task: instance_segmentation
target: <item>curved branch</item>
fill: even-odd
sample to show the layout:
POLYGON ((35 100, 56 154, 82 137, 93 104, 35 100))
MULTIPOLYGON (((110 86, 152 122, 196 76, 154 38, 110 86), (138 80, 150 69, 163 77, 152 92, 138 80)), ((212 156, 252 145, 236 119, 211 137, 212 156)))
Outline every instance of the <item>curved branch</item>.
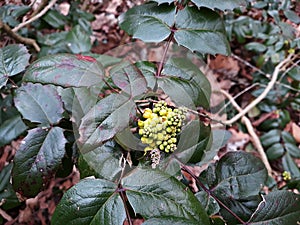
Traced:
POLYGON ((23 37, 18 34, 14 32, 13 31, 8 25, 2 22, 2 20, 0 20, 0 29, 3 28, 3 29, 7 34, 18 42, 25 44, 32 45, 38 53, 40 50, 40 48, 36 41, 34 39, 28 38, 23 37))
POLYGON ((42 16, 55 4, 57 0, 51 0, 47 6, 41 11, 33 17, 28 20, 24 22, 19 24, 19 25, 12 29, 13 32, 17 32, 20 29, 32 22, 36 20, 42 16))
POLYGON ((229 120, 225 121, 223 121, 224 124, 229 125, 230 125, 234 123, 240 119, 252 109, 265 98, 271 89, 272 89, 276 82, 280 71, 285 64, 289 62, 293 54, 290 54, 290 55, 276 66, 270 81, 262 93, 253 101, 246 107, 239 112, 239 113, 229 120))
MULTIPOLYGON (((242 118, 242 122, 246 125, 247 129, 253 140, 253 143, 259 153, 264 164, 268 172, 268 176, 272 176, 272 169, 270 165, 264 150, 259 138, 255 132, 251 122, 246 116, 243 116, 242 118)), ((223 90, 221 90, 221 93, 229 99, 229 100, 236 109, 240 112, 242 111, 241 107, 237 104, 233 97, 227 92, 223 90)))

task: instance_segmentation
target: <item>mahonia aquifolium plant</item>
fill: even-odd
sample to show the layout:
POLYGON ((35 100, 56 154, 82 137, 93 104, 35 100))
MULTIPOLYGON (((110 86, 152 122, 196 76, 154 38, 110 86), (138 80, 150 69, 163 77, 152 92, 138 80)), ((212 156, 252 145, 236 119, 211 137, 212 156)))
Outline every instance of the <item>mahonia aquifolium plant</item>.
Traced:
POLYGON ((142 143, 147 144, 144 150, 146 152, 150 151, 152 166, 153 167, 159 163, 160 155, 159 151, 163 151, 167 153, 174 152, 177 147, 177 135, 181 132, 181 128, 186 118, 186 109, 181 107, 172 109, 173 108, 169 107, 165 101, 160 101, 155 103, 153 109, 147 108, 144 110, 143 117, 145 120, 138 120, 139 134, 141 138, 142 143))

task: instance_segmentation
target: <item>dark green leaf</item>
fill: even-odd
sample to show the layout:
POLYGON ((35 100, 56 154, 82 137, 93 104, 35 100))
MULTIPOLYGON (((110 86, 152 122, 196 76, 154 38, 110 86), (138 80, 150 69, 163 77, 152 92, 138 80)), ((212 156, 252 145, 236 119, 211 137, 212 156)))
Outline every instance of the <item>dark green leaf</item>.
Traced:
POLYGON ((26 67, 29 63, 30 54, 28 54, 28 51, 25 46, 21 45, 9 45, 0 49, 0 89, 4 86, 5 86, 8 79, 8 77, 13 76, 25 70, 26 67))
POLYGON ((196 106, 201 106, 209 109, 210 98, 211 94, 211 87, 209 82, 205 75, 200 71, 198 67, 189 60, 185 58, 171 58, 165 65, 162 73, 168 76, 173 75, 171 76, 177 77, 180 79, 184 79, 190 84, 190 88, 186 88, 186 90, 189 94, 196 106))
MULTIPOLYGON (((9 164, 3 168, 0 174, 0 192, 3 192, 7 186, 10 182, 11 171, 13 166, 13 164, 11 163, 9 164)), ((0 201, 1 203, 1 198, 0 201)))
POLYGON ((287 225, 296 224, 299 222, 300 208, 300 196, 291 192, 287 191, 275 191, 265 196, 265 200, 262 204, 261 209, 256 212, 252 217, 250 221, 249 221, 251 225, 264 225, 268 224, 277 225, 287 225))
POLYGON ((296 163, 293 159, 289 153, 287 153, 283 156, 282 160, 282 164, 285 171, 290 172, 291 176, 292 179, 299 178, 300 178, 300 171, 296 163))
POLYGON ((60 29, 63 28, 66 23, 66 17, 58 12, 59 11, 53 10, 49 10, 42 18, 43 20, 53 27, 56 28, 60 29))
POLYGON ((59 54, 57 55, 44 57, 34 62, 27 70, 24 76, 23 80, 26 82, 37 82, 45 84, 52 84, 61 86, 66 87, 88 87, 99 84, 101 83, 104 75, 103 67, 93 58, 89 56, 76 55, 64 54, 59 54))
POLYGON ((237 8, 243 5, 244 6, 246 5, 246 1, 244 0, 207 0, 193 0, 191 1, 197 5, 195 6, 202 7, 206 7, 212 9, 219 9, 224 11, 225 10, 232 10, 235 8, 237 8))
MULTIPOLYGON (((244 220, 248 220, 256 208, 260 200, 259 193, 267 178, 267 172, 263 164, 259 159, 248 153, 240 151, 242 152, 229 152, 225 155, 214 165, 210 165, 207 171, 201 174, 201 179, 204 179, 213 193, 217 197, 239 216, 244 220)), ((224 218, 229 221, 236 221, 227 211, 222 208, 221 212, 224 218)))
POLYGON ((89 167, 94 173, 93 175, 99 178, 102 178, 113 181, 116 180, 117 176, 120 175, 122 168, 120 164, 120 158, 122 157, 122 153, 119 146, 113 141, 107 141, 101 146, 81 155, 81 160, 85 162, 86 163, 81 162, 81 165, 85 165, 89 167))
POLYGON ((163 225, 161 224, 168 225, 199 225, 199 222, 195 221, 192 221, 187 219, 172 217, 168 217, 164 218, 152 218, 148 220, 147 220, 141 225, 163 225))
POLYGON ((20 116, 18 115, 17 115, 5 121, 0 126, 0 147, 1 147, 9 143, 23 133, 27 128, 27 127, 23 122, 20 116))
POLYGON ((66 39, 66 40, 68 43, 67 47, 68 46, 72 53, 76 54, 80 53, 89 52, 92 46, 92 44, 89 35, 78 25, 77 25, 67 34, 66 39))
POLYGON ((187 219, 192 222, 197 222, 204 225, 210 225, 209 220, 205 211, 198 200, 189 190, 185 190, 185 186, 175 178, 156 170, 152 170, 137 168, 124 178, 122 180, 122 186, 127 189, 126 193, 128 200, 132 207, 135 213, 138 213, 146 219, 155 218, 160 218, 175 217, 175 219, 187 219))
POLYGON ((112 66, 121 62, 123 60, 120 58, 118 58, 103 54, 86 54, 89 55, 94 58, 100 63, 102 64, 104 68, 106 68, 110 66, 112 66))
POLYGON ((165 4, 159 6, 154 2, 142 5, 133 7, 119 17, 119 22, 121 29, 125 30, 128 34, 133 35, 133 38, 138 38, 146 42, 160 42, 167 38, 171 33, 170 27, 174 24, 175 11, 175 7, 165 4))
POLYGON ((51 224, 56 225, 92 225, 105 224, 122 225, 126 217, 123 203, 120 197, 116 191, 117 185, 109 181, 97 179, 84 179, 67 191, 57 207, 51 221, 51 224))
POLYGON ((40 84, 35 84, 29 83, 25 84, 17 90, 16 95, 14 100, 17 108, 21 113, 25 119, 30 120, 28 121, 39 123, 43 125, 48 126, 58 123, 63 117, 63 111, 64 113, 62 101, 57 91, 53 86, 47 85, 44 86, 40 84))
POLYGON ((267 47, 263 44, 256 42, 252 42, 247 44, 246 43, 245 48, 250 51, 259 52, 257 53, 263 52, 267 50, 267 47))
POLYGON ((14 158, 13 177, 13 188, 23 195, 29 197, 34 197, 48 183, 55 173, 61 163, 61 161, 65 154, 65 147, 66 141, 62 129, 58 127, 56 127, 46 130, 40 128, 36 128, 28 132, 28 134, 23 141, 14 158))
POLYGON ((269 160, 274 160, 279 158, 282 157, 285 152, 285 150, 281 143, 275 143, 275 144, 268 148, 266 151, 267 156, 269 160))
POLYGON ((300 18, 296 12, 291 10, 285 10, 283 11, 285 15, 288 19, 294 23, 299 24, 300 22, 300 18))
POLYGON ((197 163, 198 166, 201 166, 208 163, 212 161, 215 156, 216 156, 220 149, 221 148, 225 145, 231 136, 231 134, 229 131, 225 130, 223 130, 213 129, 209 138, 208 146, 210 146, 209 148, 204 150, 202 157, 200 162, 197 163))
POLYGON ((11 162, 10 164, 9 164, 3 168, 0 174, 0 196, 1 208, 5 210, 13 208, 19 205, 20 203, 18 199, 14 190, 13 189, 11 183, 10 185, 11 172, 13 165, 11 162))
POLYGON ((174 0, 153 0, 159 4, 168 3, 169 3, 169 4, 174 2, 174 0))
POLYGON ((111 77, 115 85, 121 89, 123 93, 124 92, 128 94, 133 98, 142 94, 146 92, 147 90, 147 83, 145 78, 143 77, 141 72, 133 65, 128 65, 126 64, 119 67, 113 71, 111 71, 111 77))
POLYGON ((218 213, 220 209, 219 205, 216 201, 215 199, 214 199, 210 196, 204 191, 199 191, 201 192, 197 192, 195 195, 199 201, 205 209, 209 216, 212 216, 218 213))
POLYGON ((78 126, 80 125, 82 117, 89 112, 92 107, 96 104, 99 99, 98 98, 98 93, 94 93, 91 89, 84 87, 80 87, 82 88, 68 88, 62 89, 64 88, 58 89, 58 91, 64 104, 65 109, 72 115, 72 122, 78 126))
POLYGON ((82 118, 82 122, 80 126, 79 131, 80 137, 79 142, 83 152, 89 151, 90 148, 94 148, 103 144, 103 142, 110 139, 117 133, 123 130, 128 126, 129 120, 129 116, 133 109, 135 105, 134 101, 128 96, 120 94, 112 94, 101 100, 82 118))
POLYGON ((8 4, 1 7, 0 8, 0 17, 3 22, 13 27, 17 26, 19 23, 20 22, 16 20, 21 16, 24 15, 29 11, 32 9, 31 8, 30 6, 20 5, 16 5, 8 4))
POLYGON ((192 51, 197 51, 201 53, 205 53, 216 54, 218 53, 226 55, 230 54, 230 49, 229 44, 225 35, 225 28, 222 20, 219 15, 215 12, 211 10, 203 8, 199 10, 195 7, 186 7, 177 13, 175 25, 177 29, 174 35, 174 37, 178 44, 188 48, 192 51))
POLYGON ((268 147, 269 147, 275 144, 280 142, 280 138, 281 132, 280 130, 274 129, 275 130, 271 130, 261 136, 261 138, 260 138, 263 145, 263 146, 268 147))

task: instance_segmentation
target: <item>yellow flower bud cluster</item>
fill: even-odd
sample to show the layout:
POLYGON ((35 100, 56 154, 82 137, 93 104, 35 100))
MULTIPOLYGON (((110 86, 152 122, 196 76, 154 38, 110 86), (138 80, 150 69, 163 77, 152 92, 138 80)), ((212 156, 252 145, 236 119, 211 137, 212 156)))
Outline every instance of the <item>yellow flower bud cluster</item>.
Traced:
POLYGON ((147 108, 144 110, 143 117, 145 120, 138 120, 139 133, 142 143, 149 145, 143 150, 150 151, 154 149, 158 149, 167 153, 176 151, 177 145, 177 134, 181 131, 181 127, 185 118, 186 109, 181 108, 177 108, 173 109, 167 105, 167 103, 163 101, 159 101, 158 103, 155 103, 153 109, 147 108))
POLYGON ((285 171, 282 173, 283 179, 283 180, 287 181, 291 180, 291 173, 287 171, 285 171))

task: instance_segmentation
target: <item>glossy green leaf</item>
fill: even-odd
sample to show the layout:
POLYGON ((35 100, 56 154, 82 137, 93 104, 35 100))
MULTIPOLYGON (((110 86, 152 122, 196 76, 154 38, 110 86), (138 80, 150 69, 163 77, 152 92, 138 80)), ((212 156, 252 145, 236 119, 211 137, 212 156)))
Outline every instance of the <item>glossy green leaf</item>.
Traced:
POLYGON ((227 55, 231 52, 229 46, 225 33, 225 28, 221 18, 217 13, 206 8, 201 8, 200 10, 196 7, 192 7, 188 6, 181 10, 176 11, 174 5, 163 4, 159 5, 156 3, 150 3, 134 7, 120 16, 120 27, 135 38, 138 38, 146 42, 160 42, 164 40, 172 33, 174 33, 174 37, 177 43, 187 48, 192 51, 197 51, 201 53, 207 53, 214 54, 219 53, 227 55))
POLYGON ((183 127, 181 132, 179 141, 177 145, 177 150, 167 157, 167 158, 160 162, 159 168, 169 174, 174 176, 180 173, 181 169, 180 163, 194 163, 200 161, 204 151, 210 147, 209 144, 210 134, 211 130, 210 127, 205 126, 197 120, 194 120, 189 123, 183 127))
POLYGON ((14 100, 17 108, 23 116, 26 119, 32 122, 39 123, 43 125, 48 126, 58 123, 63 117, 63 105, 60 97, 57 91, 53 86, 47 85, 44 86, 40 84, 27 83, 25 84, 17 90, 16 95, 14 100))
POLYGON ((169 76, 171 75, 180 79, 186 80, 190 87, 185 88, 191 98, 196 106, 201 106, 209 109, 210 98, 211 94, 211 87, 209 82, 205 75, 200 71, 198 67, 189 60, 185 58, 171 58, 164 66, 162 73, 165 75, 169 76))
MULTIPOLYGON (((239 216, 244 220, 248 220, 253 212, 254 212, 260 200, 259 192, 267 179, 267 172, 262 162, 254 156, 248 153, 240 151, 241 152, 229 152, 222 157, 215 165, 210 165, 206 172, 202 173, 201 177, 208 185, 213 194, 217 197, 239 216)), ((222 207, 221 212, 222 216, 228 221, 234 222, 235 218, 224 209, 222 207)))
POLYGON ((169 3, 169 4, 174 2, 174 0, 153 0, 159 4, 168 3, 169 3))
POLYGON ((121 91, 128 94, 133 98, 142 94, 146 92, 147 90, 147 86, 146 79, 143 77, 141 72, 133 65, 128 65, 124 64, 126 65, 122 65, 113 71, 111 71, 111 76, 112 80, 117 87, 121 89, 121 91))
POLYGON ((66 192, 57 207, 51 221, 51 224, 56 225, 90 225, 107 224, 122 225, 126 217, 124 205, 119 195, 116 191, 117 187, 115 183, 109 181, 97 179, 88 179, 88 178, 81 181, 66 192))
POLYGON ((175 178, 156 170, 137 168, 124 178, 122 180, 122 186, 127 190, 126 193, 127 198, 135 213, 138 213, 146 219, 155 218, 169 218, 175 217, 175 219, 187 219, 193 222, 197 222, 204 225, 210 225, 208 216, 200 203, 193 194, 189 190, 185 190, 185 186, 175 178))
POLYGON ((19 17, 25 15, 29 10, 30 12, 31 8, 30 6, 20 5, 9 4, 5 4, 1 7, 0 8, 0 17, 3 22, 13 27, 17 26, 20 22, 18 20, 19 17))
POLYGON ((256 42, 252 42, 247 44, 246 43, 245 47, 247 50, 256 52, 260 53, 266 51, 267 49, 267 47, 263 44, 256 42))
MULTIPOLYGON (((120 148, 121 147, 116 144, 116 142, 112 140, 113 141, 108 141, 103 144, 103 145, 83 154, 81 154, 81 160, 83 160, 88 167, 92 170, 94 174, 92 174, 98 178, 102 178, 113 181, 116 180, 118 175, 120 175, 122 168, 120 164, 120 158, 122 157, 122 153, 120 148)), ((80 165, 83 165, 82 161, 80 165)), ((78 167, 81 168, 80 166, 78 167)))
MULTIPOLYGON (((0 173, 0 192, 3 192, 8 184, 9 184, 10 180, 10 177, 13 164, 11 163, 9 164, 2 169, 0 173)), ((1 202, 1 198, 0 200, 1 202)))
POLYGON ((148 220, 147 220, 142 224, 145 225, 159 225, 163 224, 168 225, 166 224, 179 225, 199 225, 199 222, 195 221, 192 221, 187 219, 172 217, 168 217, 166 218, 152 218, 148 220))
POLYGON ((88 87, 99 84, 101 83, 104 75, 103 67, 93 57, 87 56, 78 55, 62 54, 51 56, 47 56, 39 59, 33 63, 31 65, 27 70, 24 76, 23 80, 26 82, 40 83, 47 84, 52 84, 65 87, 88 87))
POLYGON ((10 185, 11 172, 13 164, 11 163, 10 163, 1 170, 0 175, 0 196, 1 208, 5 210, 13 208, 19 205, 20 205, 20 203, 18 199, 14 190, 13 189, 11 183, 10 185))
POLYGON ((66 24, 66 20, 67 18, 56 10, 49 10, 42 18, 43 20, 54 28, 62 29, 65 25, 66 24))
POLYGON ((201 166, 206 165, 204 164, 210 163, 217 154, 219 152, 220 148, 224 147, 227 143, 231 136, 231 134, 229 131, 225 130, 217 129, 213 129, 209 138, 208 144, 209 148, 204 150, 204 151, 201 159, 202 160, 195 165, 201 166))
POLYGON ((16 153, 14 160, 14 165, 12 173, 13 175, 13 183, 14 189, 24 196, 33 197, 42 190, 44 186, 48 183, 55 173, 61 163, 65 153, 65 145, 67 141, 64 136, 63 129, 56 127, 45 130, 40 128, 36 128, 29 131, 27 136, 24 138, 20 147, 16 153))
POLYGON ((299 24, 300 22, 300 18, 298 14, 294 11, 290 10, 283 10, 284 15, 291 21, 294 23, 299 24))
POLYGON ((206 7, 212 9, 219 9, 224 11, 225 10, 232 10, 239 7, 243 5, 244 6, 246 5, 246 1, 244 0, 190 0, 194 3, 199 7, 206 7))
POLYGON ((26 67, 29 63, 30 53, 29 55, 28 51, 24 45, 9 45, 0 49, 0 88, 1 88, 6 85, 7 81, 8 81, 8 77, 16 75, 25 70, 26 67))
POLYGON ((230 54, 230 48, 225 33, 225 28, 222 20, 219 15, 215 12, 211 10, 204 8, 199 10, 195 7, 190 7, 188 6, 181 10, 177 12, 175 25, 177 29, 174 34, 174 37, 178 44, 188 48, 192 51, 197 51, 201 53, 217 54, 218 53, 226 55, 230 54))
MULTIPOLYGON (((63 89, 63 88, 58 89, 58 91, 62 99, 64 106, 65 109, 70 113, 72 117, 72 121, 74 125, 79 126, 81 122, 82 117, 84 117, 98 101, 98 93, 94 93, 92 89, 85 87, 82 87, 78 88, 67 88, 63 89)), ((76 128, 75 131, 75 135, 78 135, 76 128)))
POLYGON ((78 25, 77 25, 67 34, 66 39, 66 40, 68 43, 67 45, 71 52, 75 54, 88 52, 91 50, 92 44, 90 38, 90 36, 78 25))
POLYGON ((296 163, 293 159, 289 153, 286 153, 282 158, 282 162, 283 168, 285 171, 290 172, 292 180, 293 179, 300 178, 300 172, 299 168, 296 163))
POLYGON ((220 207, 218 203, 217 203, 215 199, 210 196, 204 191, 200 191, 195 194, 195 195, 199 201, 205 209, 209 216, 212 216, 218 213, 220 209, 220 207))
POLYGON ((27 128, 27 127, 24 123, 19 115, 17 115, 5 121, 0 126, 0 147, 1 147, 9 143, 23 133, 27 128))
POLYGON ((249 222, 252 225, 263 225, 267 224, 278 225, 287 225, 296 224, 299 222, 300 208, 300 196, 291 192, 287 191, 275 191, 265 196, 265 200, 262 204, 262 207, 254 214, 249 222))
POLYGON ((130 9, 119 17, 119 22, 121 29, 125 30, 128 34, 133 35, 133 38, 138 38, 146 42, 160 42, 167 38, 171 33, 170 27, 173 25, 174 21, 175 11, 175 7, 165 4, 159 6, 155 3, 150 3, 139 6, 136 6, 130 9))
POLYGON ((104 141, 111 139, 115 134, 123 130, 128 126, 129 120, 129 116, 133 109, 135 105, 134 101, 128 96, 120 94, 112 94, 101 100, 82 118, 82 122, 79 128, 79 133, 80 135, 79 142, 81 149, 81 151, 86 152, 98 146, 102 145, 104 141))

